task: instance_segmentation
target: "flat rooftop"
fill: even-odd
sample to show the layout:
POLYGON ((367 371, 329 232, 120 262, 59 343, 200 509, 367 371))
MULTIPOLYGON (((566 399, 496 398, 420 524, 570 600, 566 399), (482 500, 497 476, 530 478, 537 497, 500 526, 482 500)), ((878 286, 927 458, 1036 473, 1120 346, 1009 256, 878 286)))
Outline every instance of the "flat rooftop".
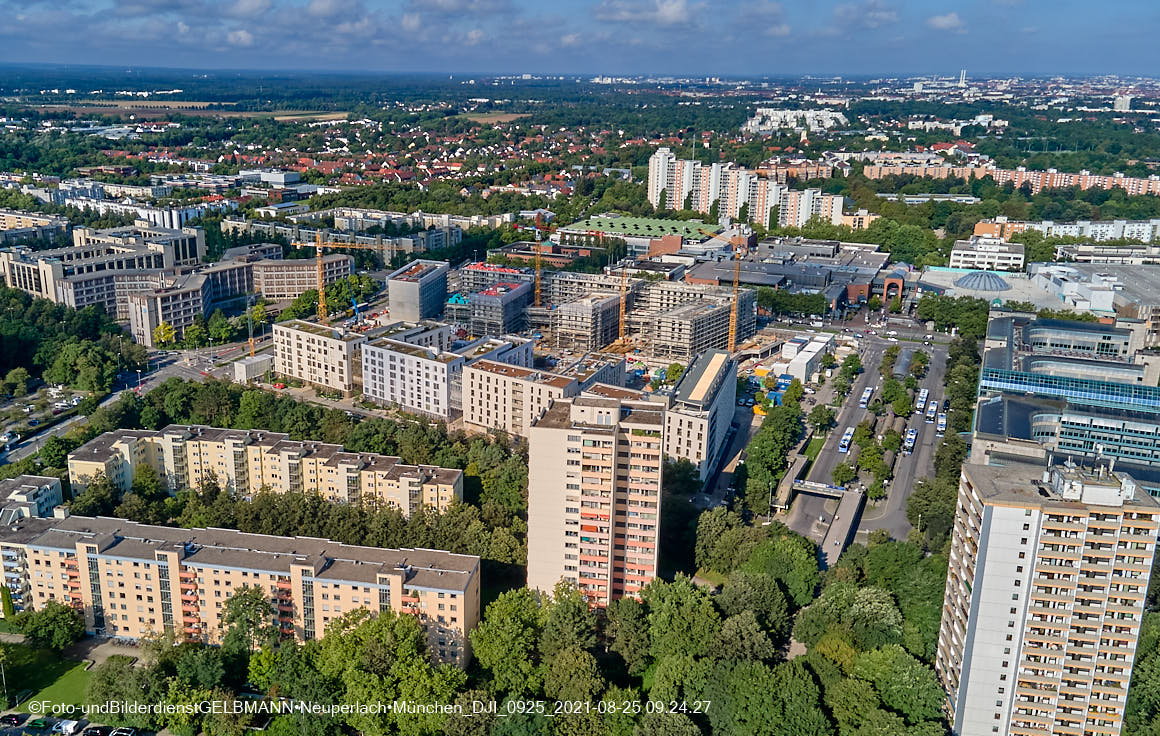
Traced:
MULTIPOLYGON (((730 354, 722 350, 710 350, 697 356, 682 376, 675 389, 676 399, 682 403, 695 404, 703 406, 711 402, 713 397, 713 389, 721 383, 723 373, 727 371, 730 364, 730 354)), ((729 378, 725 375, 724 380, 729 378)))
POLYGON ((700 231, 704 230, 715 234, 721 231, 720 226, 695 220, 683 221, 654 218, 597 216, 571 224, 562 229, 570 231, 588 231, 621 234, 632 237, 661 237, 665 235, 678 235, 685 239, 699 241, 705 240, 708 236, 700 231))
POLYGON ((298 319, 294 319, 284 322, 276 323, 274 327, 280 327, 297 331, 306 332, 318 336, 346 342, 366 340, 366 336, 358 333, 348 332, 336 327, 327 326, 314 322, 298 319))
MULTIPOLYGON (((1060 506, 1072 506, 1082 509, 1094 505, 1066 499, 1054 492, 1050 483, 1045 483, 1043 477, 1045 468, 1040 465, 1015 462, 1000 466, 985 465, 968 463, 963 465, 962 472, 984 500, 1002 503, 1060 506)), ((1084 468, 1055 466, 1052 472, 1061 472, 1070 480, 1077 480, 1090 487, 1119 487, 1118 473, 1101 477, 1084 468)), ((1133 499, 1125 501, 1122 505, 1153 510, 1160 506, 1160 501, 1139 487, 1133 499)))
POLYGON ((447 263, 432 261, 416 260, 404 266, 387 276, 388 281, 418 281, 425 277, 434 273, 442 267, 447 267, 447 263))
POLYGON ((1148 305, 1160 305, 1160 265, 1123 265, 1101 264, 1068 263, 1062 265, 1075 270, 1088 279, 1095 275, 1111 275, 1119 281, 1116 285, 1116 300, 1148 305))

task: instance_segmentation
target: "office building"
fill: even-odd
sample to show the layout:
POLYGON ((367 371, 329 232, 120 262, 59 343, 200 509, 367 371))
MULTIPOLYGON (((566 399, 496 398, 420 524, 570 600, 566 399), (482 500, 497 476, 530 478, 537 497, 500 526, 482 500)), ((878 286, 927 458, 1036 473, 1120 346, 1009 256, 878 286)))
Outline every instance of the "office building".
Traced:
POLYGON ((951 250, 948 263, 948 267, 977 270, 1021 271, 1024 265, 1024 246, 1020 243, 1011 243, 992 238, 974 237, 969 240, 957 240, 951 250))
POLYGON ((298 319, 273 324, 273 336, 275 357, 274 372, 287 378, 300 380, 327 390, 340 392, 345 396, 352 395, 358 382, 357 373, 361 373, 361 362, 358 353, 367 340, 365 335, 298 319))
MULTIPOLYGON (((351 220, 345 220, 339 210, 312 211, 288 216, 292 223, 256 219, 248 219, 243 216, 225 217, 221 225, 223 233, 260 235, 283 238, 293 243, 313 244, 320 236, 324 242, 339 242, 375 246, 385 263, 390 263, 395 256, 401 254, 412 254, 452 247, 462 241, 462 229, 456 225, 432 225, 427 229, 405 235, 395 236, 360 233, 355 225, 360 222, 357 217, 351 220), (328 212, 334 213, 337 229, 313 227, 299 223, 314 220, 328 212)), ((410 216, 399 214, 400 218, 409 218, 413 222, 439 216, 427 216, 420 212, 410 216)))
POLYGON ((21 608, 41 608, 50 599, 70 606, 83 614, 88 633, 133 641, 171 631, 181 641, 220 643, 226 628, 223 619, 229 597, 248 586, 260 588, 276 613, 279 633, 301 642, 322 638, 331 622, 354 610, 417 616, 426 632, 427 649, 434 660, 466 667, 471 657, 469 634, 480 617, 480 558, 427 549, 388 549, 349 545, 318 538, 257 535, 222 529, 185 529, 145 525, 120 519, 68 516, 57 519, 24 521, 0 540, 8 585, 21 588, 21 608))
POLYGON ((439 324, 409 325, 401 323, 391 327, 387 333, 363 345, 362 350, 363 397, 378 404, 395 406, 409 412, 446 420, 452 419, 462 411, 462 374, 465 367, 475 361, 492 360, 527 367, 533 363, 532 341, 518 337, 484 338, 469 341, 455 340, 452 326, 439 324))
POLYGON ((953 715, 953 732, 959 736, 1070 734, 1120 734, 1156 544, 1160 507, 1129 475, 1103 466, 1091 470, 1064 464, 1049 468, 1017 464, 989 467, 967 463, 961 473, 935 667, 947 691, 953 715))
POLYGON ((15 244, 32 240, 50 241, 66 236, 71 228, 66 217, 21 211, 0 209, 0 245, 15 244))
POLYGON ((1033 283, 1052 294, 1064 308, 1094 312, 1101 315, 1115 316, 1125 321, 1136 321, 1144 326, 1146 347, 1160 346, 1160 265, 1123 265, 1080 263, 1058 264, 1033 264, 1029 267, 1033 283))
MULTIPOLYGON (((264 298, 271 300, 293 300, 307 291, 317 290, 317 268, 315 259, 279 260, 264 260, 253 263, 253 289, 264 298)), ((354 258, 345 254, 328 253, 323 255, 323 284, 329 285, 353 275, 354 258)))
POLYGON ((411 322, 440 317, 447 297, 447 277, 449 268, 447 262, 422 260, 416 260, 396 270, 387 276, 386 283, 388 291, 390 316, 393 320, 411 322))
POLYGON ((590 604, 601 607, 620 597, 634 596, 658 574, 658 559, 664 423, 664 408, 653 402, 581 396, 555 401, 532 427, 529 437, 528 587, 550 593, 560 579, 574 583, 590 604))
POLYGON ((686 458, 697 467, 703 482, 719 465, 726 447, 728 431, 733 418, 737 379, 736 365, 728 353, 722 350, 710 350, 696 356, 672 391, 669 405, 665 413, 664 454, 672 458, 686 458))
POLYGON ((526 437, 534 423, 545 413, 554 400, 573 397, 597 383, 622 387, 625 377, 625 361, 621 358, 605 358, 595 356, 584 358, 556 371, 550 372, 489 360, 478 360, 463 370, 463 409, 465 426, 478 430, 495 430, 526 437))
POLYGON ((53 510, 63 502, 62 485, 59 478, 48 476, 20 475, 0 481, 0 526, 9 526, 22 519, 47 517, 52 516, 53 510))
POLYGON ((290 440, 286 434, 254 430, 235 430, 193 425, 170 425, 160 431, 122 430, 104 433, 68 454, 70 484, 75 494, 83 491, 95 477, 104 475, 119 490, 129 491, 138 467, 150 465, 165 482, 171 492, 198 487, 212 478, 224 489, 239 497, 249 497, 258 492, 316 494, 330 501, 397 508, 405 517, 427 507, 444 512, 453 501, 462 498, 462 472, 456 469, 402 464, 399 458, 369 453, 346 453, 341 446, 319 442, 290 440))

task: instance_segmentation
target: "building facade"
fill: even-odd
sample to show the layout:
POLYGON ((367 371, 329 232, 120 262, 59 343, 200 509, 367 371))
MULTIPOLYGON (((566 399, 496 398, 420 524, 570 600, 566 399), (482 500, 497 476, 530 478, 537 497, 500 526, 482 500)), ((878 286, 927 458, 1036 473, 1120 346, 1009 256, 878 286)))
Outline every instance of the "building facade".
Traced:
POLYGON ((22 607, 40 607, 52 599, 82 612, 88 632, 131 641, 170 631, 180 640, 220 644, 225 630, 226 603, 237 591, 257 587, 275 612, 272 620, 281 635, 303 641, 322 638, 330 623, 355 610, 418 616, 426 632, 428 653, 437 661, 466 666, 472 654, 468 635, 480 616, 480 558, 426 549, 388 549, 347 545, 323 539, 259 535, 221 529, 184 529, 150 526, 113 518, 67 517, 48 520, 30 520, 0 540, 7 578, 22 589, 22 607))
POLYGON ((591 605, 602 606, 624 596, 634 597, 657 575, 663 465, 664 408, 653 402, 582 396, 553 402, 547 412, 532 426, 529 438, 528 587, 548 592, 562 579, 575 584, 591 605))
POLYGON ((737 384, 737 371, 735 362, 725 350, 710 350, 696 356, 674 388, 671 400, 665 414, 664 449, 666 457, 688 459, 698 470, 702 481, 706 480, 721 462, 726 446, 729 428, 733 418, 737 384))
POLYGON ((388 292, 390 315, 393 320, 412 322, 441 317, 447 294, 447 278, 449 267, 447 263, 439 261, 416 260, 396 270, 387 276, 386 280, 388 292))
POLYGON ((992 238, 973 237, 969 240, 957 240, 950 253, 948 265, 952 268, 960 268, 976 270, 1022 271, 1024 264, 1024 246, 1020 243, 1010 243, 992 238))
POLYGON ((171 425, 159 431, 118 430, 101 435, 68 454, 70 484, 76 493, 82 492, 94 478, 104 475, 121 491, 129 491, 138 467, 150 466, 172 491, 197 488, 209 479, 242 498, 261 492, 316 494, 330 501, 396 508, 407 517, 425 507, 443 511, 462 495, 462 472, 454 469, 401 464, 400 458, 369 453, 348 453, 340 446, 326 443, 290 440, 286 434, 252 430, 233 430, 194 425, 171 425))
POLYGON ((951 544, 947 583, 935 665, 952 705, 955 735, 964 736, 1067 734, 1120 734, 1160 521, 1160 504, 1137 487, 1132 477, 1100 467, 1096 473, 1066 465, 1049 468, 1011 464, 1001 468, 968 464, 963 466, 951 544))
POLYGON ((341 393, 345 396, 351 396, 359 382, 357 373, 361 373, 361 361, 358 353, 367 340, 365 335, 298 319, 273 324, 273 336, 275 357, 274 370, 277 374, 341 393))

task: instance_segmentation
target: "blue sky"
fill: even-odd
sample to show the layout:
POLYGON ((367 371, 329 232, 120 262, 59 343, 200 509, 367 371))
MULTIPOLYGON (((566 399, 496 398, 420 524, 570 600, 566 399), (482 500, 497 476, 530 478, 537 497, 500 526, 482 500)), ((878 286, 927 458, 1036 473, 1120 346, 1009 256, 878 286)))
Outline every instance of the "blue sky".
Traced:
POLYGON ((1160 26, 1160 4, 1153 0, 982 0, 951 2, 940 0, 435 0, 0 0, 0 62, 46 62, 207 68, 324 69, 413 72, 651 73, 745 75, 956 73, 961 66, 976 74, 1124 73, 1146 75, 1160 73, 1160 46, 1152 40, 1160 26))

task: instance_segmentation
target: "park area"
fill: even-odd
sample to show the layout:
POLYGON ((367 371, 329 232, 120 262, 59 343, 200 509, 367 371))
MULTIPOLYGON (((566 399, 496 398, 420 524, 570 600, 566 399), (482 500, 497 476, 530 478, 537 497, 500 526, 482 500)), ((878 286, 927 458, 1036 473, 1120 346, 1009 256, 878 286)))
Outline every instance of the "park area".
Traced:
POLYGON ((32 699, 46 701, 55 704, 76 705, 82 702, 90 674, 86 668, 88 663, 62 655, 49 649, 37 648, 21 643, 7 643, 3 646, 6 653, 5 671, 9 700, 23 702, 32 699))

